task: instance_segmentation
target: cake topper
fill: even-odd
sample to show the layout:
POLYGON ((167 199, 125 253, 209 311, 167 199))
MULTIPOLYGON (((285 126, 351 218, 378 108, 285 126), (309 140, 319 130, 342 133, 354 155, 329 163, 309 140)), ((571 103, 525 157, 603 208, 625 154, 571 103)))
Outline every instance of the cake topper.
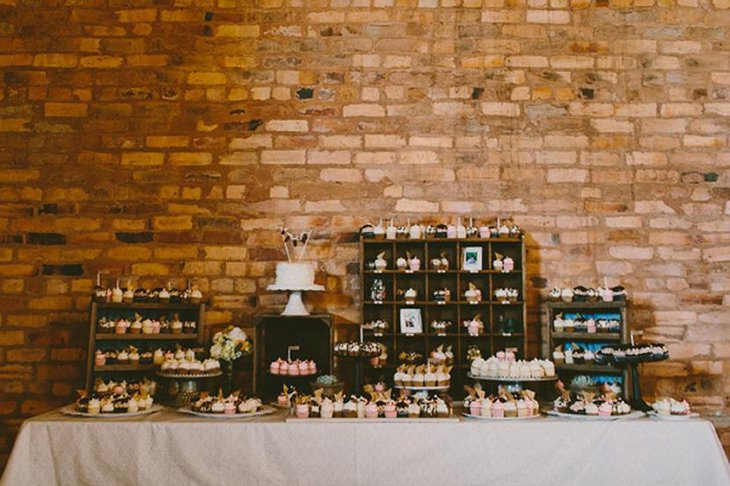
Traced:
POLYGON ((285 227, 280 230, 282 237, 284 247, 289 263, 298 263, 302 261, 302 259, 306 252, 306 248, 311 236, 312 230, 306 230, 297 235, 292 233, 285 227), (298 256, 295 253, 295 248, 299 247, 301 243, 301 248, 299 249, 298 256), (290 251, 290 246, 292 247, 290 251))

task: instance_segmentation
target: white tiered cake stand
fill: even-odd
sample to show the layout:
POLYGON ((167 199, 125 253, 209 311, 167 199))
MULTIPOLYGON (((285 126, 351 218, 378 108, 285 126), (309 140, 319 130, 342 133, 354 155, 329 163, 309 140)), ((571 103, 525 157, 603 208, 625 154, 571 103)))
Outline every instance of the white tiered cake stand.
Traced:
POLYGON ((287 305, 281 315, 310 315, 305 306, 303 301, 302 294, 303 291, 325 291, 325 286, 315 284, 307 286, 287 285, 278 285, 272 284, 266 287, 267 289, 273 291, 291 291, 287 305))

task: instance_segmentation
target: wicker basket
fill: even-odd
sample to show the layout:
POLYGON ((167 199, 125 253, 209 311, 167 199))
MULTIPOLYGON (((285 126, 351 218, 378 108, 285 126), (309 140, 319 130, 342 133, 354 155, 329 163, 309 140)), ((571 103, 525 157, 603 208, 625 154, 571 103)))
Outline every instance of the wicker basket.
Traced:
POLYGON ((336 394, 344 389, 345 382, 341 382, 333 383, 332 385, 326 386, 321 385, 316 382, 309 382, 313 392, 318 389, 322 389, 322 394, 326 396, 331 396, 336 394))

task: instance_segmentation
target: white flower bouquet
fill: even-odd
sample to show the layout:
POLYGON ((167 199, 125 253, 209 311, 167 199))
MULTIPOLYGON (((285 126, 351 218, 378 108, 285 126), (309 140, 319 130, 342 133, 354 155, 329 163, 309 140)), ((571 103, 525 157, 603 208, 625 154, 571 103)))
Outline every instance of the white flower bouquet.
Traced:
POLYGON ((213 344, 210 349, 210 354, 212 358, 224 361, 232 362, 242 356, 251 354, 252 350, 252 346, 245 332, 238 327, 229 326, 225 331, 216 333, 213 338, 213 344))

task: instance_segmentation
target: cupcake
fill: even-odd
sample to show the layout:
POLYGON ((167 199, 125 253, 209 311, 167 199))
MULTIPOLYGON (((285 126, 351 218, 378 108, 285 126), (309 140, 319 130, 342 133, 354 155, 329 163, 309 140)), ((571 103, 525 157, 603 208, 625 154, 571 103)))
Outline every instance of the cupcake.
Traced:
POLYGON ((125 350, 123 350, 117 354, 117 363, 120 364, 128 364, 129 362, 129 353, 125 350))
POLYGON ((153 330, 152 321, 148 319, 145 320, 141 322, 141 328, 142 334, 144 334, 149 335, 153 333, 153 330))
POLYGON ((414 402, 408 405, 408 417, 411 418, 419 418, 421 413, 421 409, 419 405, 414 402))
POLYGON ((152 320, 151 326, 152 328, 152 334, 160 334, 161 330, 161 325, 160 321, 156 320, 152 320))
POLYGON ((158 365, 162 364, 164 360, 164 355, 161 349, 158 348, 153 352, 152 359, 153 364, 158 365))
POLYGON ((221 414, 225 413, 225 406, 223 402, 219 400, 215 400, 211 405, 210 409, 210 413, 221 414))
POLYGON ((129 286, 123 293, 122 298, 122 302, 127 303, 132 303, 134 299, 134 292, 129 286))
POLYGON ((95 353, 95 355, 94 362, 95 366, 104 366, 106 363, 106 356, 103 351, 99 350, 98 349, 95 353))
POLYGON ((578 286, 573 289, 573 300, 577 302, 583 302, 587 301, 587 296, 588 290, 586 287, 582 286, 578 286))
POLYGON ((115 325, 115 334, 120 335, 125 334, 130 324, 127 320, 122 319, 118 321, 117 321, 115 325))
POLYGON ((372 224, 365 224, 367 225, 363 225, 360 229, 360 234, 363 239, 374 239, 374 228, 372 224))
POLYGON ((370 419, 379 417, 378 416, 378 408, 375 402, 369 402, 365 407, 365 417, 370 419))
POLYGON ((504 417, 507 418, 514 418, 518 416, 518 412, 516 403, 513 401, 508 401, 508 402, 504 404, 504 417))
POLYGON ((505 415, 505 406, 500 400, 496 400, 491 406, 492 416, 494 418, 503 418, 505 415))
POLYGON ((194 304, 198 304, 202 302, 203 296, 202 292, 199 290, 197 286, 193 286, 190 292, 190 296, 189 298, 190 302, 194 304))
POLYGON ((86 413, 91 414, 99 414, 101 409, 101 405, 99 400, 95 398, 91 398, 88 402, 86 406, 86 413))
POLYGON ((183 330, 183 324, 176 316, 175 319, 170 325, 171 330, 173 334, 181 334, 183 330))
POLYGON ((523 418, 528 417, 531 415, 526 402, 522 399, 520 399, 517 403, 517 417, 523 418))
POLYGON ((385 239, 386 235, 386 233, 385 229, 382 224, 382 219, 381 219, 379 224, 374 227, 373 230, 373 238, 376 239, 380 240, 385 239))
POLYGON ((424 376, 424 382, 426 387, 435 387, 437 384, 437 376, 434 372, 428 371, 424 376))
POLYGON ((390 401, 391 402, 386 403, 383 408, 385 418, 396 418, 397 416, 396 404, 394 402, 390 401))
POLYGON ((117 280, 117 286, 112 289, 111 294, 111 302, 114 303, 122 303, 123 299, 123 292, 120 287, 119 289, 119 284, 117 280))
POLYGON ((347 418, 355 418, 358 416, 357 407, 357 403, 351 400, 343 404, 342 408, 343 412, 343 416, 347 418))
POLYGON ((163 288, 159 291, 158 295, 158 299, 160 303, 169 303, 170 301, 170 293, 168 289, 164 288, 163 288))
POLYGON ((627 294, 626 289, 622 286, 617 286, 612 288, 611 289, 611 290, 613 294, 613 299, 616 301, 626 301, 627 299, 627 294))
POLYGON ((325 397, 322 402, 320 406, 320 418, 332 418, 334 414, 334 406, 333 402, 329 398, 325 397))
POLYGON ((492 415, 492 408, 493 402, 490 398, 486 398, 482 401, 481 406, 481 416, 484 417, 491 417, 492 415))
POLYGON ((393 220, 391 219, 389 224, 385 231, 385 235, 387 240, 392 240, 396 239, 397 234, 397 230, 395 226, 393 224, 393 220))
POLYGON ((477 416, 481 416, 482 402, 481 400, 477 399, 472 401, 469 405, 469 411, 470 415, 477 416))
POLYGON ((196 332, 197 326, 196 322, 192 321, 185 321, 183 325, 183 333, 188 334, 193 334, 196 332))
POLYGON ((569 288, 566 288, 561 291, 561 297, 562 301, 568 303, 572 302, 574 298, 574 294, 573 290, 569 288))
POLYGON ((236 407, 235 403, 234 403, 230 401, 226 401, 224 405, 224 414, 229 414, 227 415, 235 414, 236 412, 237 407, 236 407))
POLYGON ((140 334, 142 331, 142 322, 139 320, 135 320, 130 326, 128 331, 132 334, 140 334))
POLYGON ((548 300, 554 302, 560 301, 561 299, 561 291, 559 288, 555 287, 550 290, 550 291, 548 295, 548 300))

